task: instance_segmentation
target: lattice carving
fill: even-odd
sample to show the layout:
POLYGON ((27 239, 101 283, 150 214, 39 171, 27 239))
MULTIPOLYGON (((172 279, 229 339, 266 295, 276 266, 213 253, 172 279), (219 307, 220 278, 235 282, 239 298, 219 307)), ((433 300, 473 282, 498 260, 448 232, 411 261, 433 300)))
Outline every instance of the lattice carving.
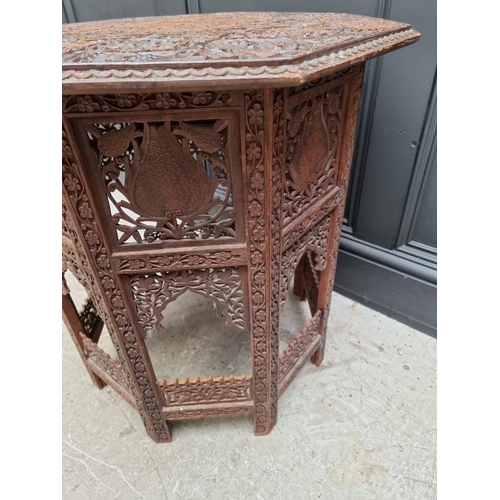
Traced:
POLYGON ((94 327, 99 319, 99 314, 98 316, 97 310, 91 298, 89 296, 86 300, 79 315, 80 316, 80 320, 85 330, 86 335, 90 336, 94 327))
POLYGON ((341 124, 341 111, 344 92, 343 86, 339 86, 306 101, 288 110, 287 117, 287 145, 285 171, 284 216, 285 225, 306 207, 321 197, 335 185, 335 172, 338 159, 336 157, 341 124))
POLYGON ((86 127, 106 189, 111 210, 111 222, 116 230, 119 244, 130 242, 141 244, 173 239, 202 239, 234 236, 234 215, 230 171, 227 165, 225 151, 227 140, 228 120, 215 120, 193 124, 186 122, 140 123, 98 123, 86 127))
POLYGON ((226 323, 242 330, 246 329, 242 285, 240 273, 237 269, 229 269, 213 269, 189 270, 165 273, 157 273, 133 277, 130 283, 137 310, 138 321, 143 330, 145 335, 152 329, 160 330, 163 317, 163 311, 167 305, 188 290, 214 300, 222 315, 226 317, 226 323))
POLYGON ((252 376, 236 376, 226 377, 222 376, 214 378, 211 377, 202 379, 201 378, 170 381, 164 381, 158 384, 162 390, 165 397, 165 403, 167 406, 172 405, 180 405, 201 404, 219 402, 250 401, 251 382, 252 376))

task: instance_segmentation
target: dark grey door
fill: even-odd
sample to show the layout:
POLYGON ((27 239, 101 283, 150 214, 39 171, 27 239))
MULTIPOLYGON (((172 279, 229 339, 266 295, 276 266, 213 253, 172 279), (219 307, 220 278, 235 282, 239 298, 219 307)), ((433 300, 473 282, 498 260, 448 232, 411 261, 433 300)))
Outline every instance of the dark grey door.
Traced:
POLYGON ((232 11, 278 11, 345 12, 386 18, 409 23, 422 34, 421 40, 414 45, 371 61, 367 66, 363 106, 361 112, 350 190, 344 224, 336 283, 337 291, 429 334, 436 335, 436 274, 437 252, 436 223, 436 0, 286 0, 144 0, 140 2, 125 0, 63 0, 63 23, 125 17, 232 11))

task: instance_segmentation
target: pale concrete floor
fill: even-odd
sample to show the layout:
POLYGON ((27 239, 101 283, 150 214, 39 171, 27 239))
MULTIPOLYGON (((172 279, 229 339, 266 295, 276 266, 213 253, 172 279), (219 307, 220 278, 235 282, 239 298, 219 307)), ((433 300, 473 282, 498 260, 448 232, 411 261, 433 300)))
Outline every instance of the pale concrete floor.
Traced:
MULTIPOLYGON (((254 437, 251 417, 192 421, 173 424, 173 443, 156 445, 146 434, 138 414, 109 387, 99 391, 93 386, 67 332, 63 331, 63 499, 132 499, 250 499, 427 500, 436 498, 436 340, 334 293, 325 359, 320 369, 308 363, 280 400, 278 422, 271 434, 265 437, 254 437)), ((250 373, 249 342, 245 334, 224 326, 206 299, 187 294, 168 308, 164 325, 168 331, 154 334, 148 341, 158 378, 250 373)), ((281 349, 306 320, 306 308, 291 297, 283 325, 281 349)), ((82 293, 75 292, 75 302, 82 301, 82 293)), ((102 345, 112 347, 105 337, 102 345)))

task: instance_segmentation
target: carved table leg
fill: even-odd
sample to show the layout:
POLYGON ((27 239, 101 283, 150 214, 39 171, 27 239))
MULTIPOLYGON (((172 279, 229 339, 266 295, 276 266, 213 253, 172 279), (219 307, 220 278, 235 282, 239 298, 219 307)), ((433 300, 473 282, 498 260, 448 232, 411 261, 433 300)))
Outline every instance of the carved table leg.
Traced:
POLYGON ((86 247, 79 247, 79 260, 87 266, 90 272, 95 278, 91 284, 99 313, 105 322, 127 379, 127 381, 148 434, 156 442, 171 442, 171 435, 168 423, 164 419, 161 412, 163 399, 155 384, 156 378, 139 327, 130 313, 133 309, 132 297, 125 287, 122 280, 111 263, 110 250, 106 244, 102 223, 94 214, 99 213, 94 200, 81 169, 81 161, 76 155, 72 137, 69 133, 67 126, 63 122, 63 185, 65 189, 63 195, 63 204, 72 215, 68 220, 76 221, 69 230, 74 241, 86 241, 86 247))
POLYGON ((67 287, 66 282, 63 275, 62 313, 64 322, 70 335, 74 342, 78 352, 89 374, 92 381, 97 388, 101 389, 106 386, 106 383, 91 370, 87 364, 87 358, 82 339, 80 336, 80 332, 84 333, 85 329, 81 322, 80 317, 72 300, 67 287))
POLYGON ((281 230, 283 126, 283 96, 281 91, 259 90, 245 91, 244 106, 245 125, 242 129, 243 144, 246 155, 246 180, 247 228, 250 265, 248 280, 250 303, 250 327, 252 336, 254 417, 255 432, 258 436, 268 434, 275 425, 277 418, 279 337, 280 276, 281 268, 281 230))
POLYGON ((331 299, 334 283, 342 225, 347 194, 347 190, 351 168, 357 122, 363 87, 364 64, 359 69, 358 75, 351 80, 349 92, 348 112, 344 126, 346 130, 344 137, 344 142, 341 147, 342 155, 340 159, 337 185, 342 188, 342 197, 332 216, 328 242, 328 259, 327 266, 321 274, 318 298, 318 309, 323 310, 319 330, 322 336, 321 344, 310 360, 317 366, 323 362, 326 339, 327 326, 331 299))

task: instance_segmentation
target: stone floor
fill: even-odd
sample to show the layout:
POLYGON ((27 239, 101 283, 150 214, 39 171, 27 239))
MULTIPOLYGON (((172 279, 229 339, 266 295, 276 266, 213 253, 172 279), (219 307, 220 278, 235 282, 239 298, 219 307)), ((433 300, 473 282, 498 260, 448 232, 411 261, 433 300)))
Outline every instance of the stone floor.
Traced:
MULTIPOLYGON (((436 498, 436 340, 334 293, 325 359, 320 369, 308 363, 279 401, 278 424, 269 436, 255 438, 251 418, 217 419, 173 423, 173 443, 156 445, 146 434, 138 414, 109 387, 99 391, 93 386, 68 334, 63 330, 63 498, 88 500, 113 499, 161 499, 218 500, 259 499, 412 500, 436 498)), ((250 373, 248 336, 224 325, 209 301, 198 296, 186 294, 166 309, 163 332, 153 333, 148 343, 158 379, 250 373)), ((292 296, 288 301, 280 339, 282 350, 307 319, 307 309, 292 296)), ((77 303, 83 300, 83 293, 69 279, 77 303)), ((105 335, 100 343, 113 355, 111 342, 105 335)))

